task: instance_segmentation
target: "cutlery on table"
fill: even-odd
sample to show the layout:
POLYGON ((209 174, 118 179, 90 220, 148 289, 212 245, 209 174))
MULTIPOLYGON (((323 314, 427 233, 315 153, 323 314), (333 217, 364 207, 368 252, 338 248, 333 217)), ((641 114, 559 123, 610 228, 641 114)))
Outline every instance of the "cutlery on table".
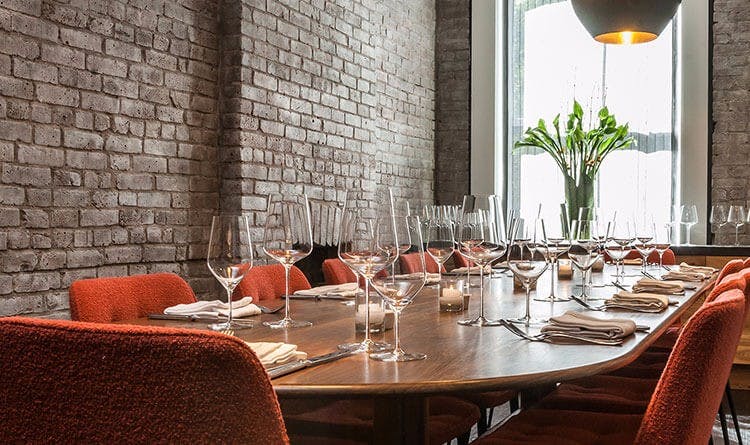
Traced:
POLYGON ((283 376, 299 370, 331 362, 348 356, 353 354, 354 350, 338 350, 331 353, 321 355, 306 359, 285 364, 270 368, 267 371, 271 379, 283 376))
POLYGON ((278 312, 283 309, 284 309, 286 303, 282 303, 282 304, 274 308, 270 308, 265 306, 256 304, 256 306, 260 309, 263 314, 273 314, 278 312))
POLYGON ((312 300, 319 301, 323 299, 340 300, 352 300, 355 298, 352 296, 346 296, 341 294, 335 293, 325 293, 327 294, 309 295, 304 295, 290 294, 288 297, 291 299, 302 299, 300 300, 308 299, 312 300))
POLYGON ((615 287, 623 291, 628 292, 628 289, 624 286, 618 283, 613 281, 611 284, 615 287))
POLYGON ((647 277, 648 278, 655 280, 660 280, 660 278, 657 278, 653 275, 645 271, 641 271, 641 274, 647 277))
MULTIPOLYGON (((226 317, 219 317, 205 316, 193 315, 171 314, 154 313, 146 315, 149 319, 162 320, 186 321, 197 322, 209 322, 226 321, 226 317)), ((238 319, 233 319, 233 322, 241 324, 252 324, 252 320, 238 319)))
POLYGON ((530 335, 514 325, 514 324, 504 320, 500 320, 502 326, 506 327, 510 332, 529 341, 536 342, 545 342, 548 340, 558 338, 570 339, 593 344, 609 346, 621 346, 624 340, 620 339, 599 339, 583 336, 554 332, 556 333, 545 332, 535 335, 530 335))

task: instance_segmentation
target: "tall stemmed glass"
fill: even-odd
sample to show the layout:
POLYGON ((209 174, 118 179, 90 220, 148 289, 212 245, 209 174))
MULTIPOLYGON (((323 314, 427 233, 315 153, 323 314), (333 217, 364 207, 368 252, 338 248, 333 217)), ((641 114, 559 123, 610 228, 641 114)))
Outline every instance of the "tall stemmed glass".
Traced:
POLYGON ((252 327, 252 324, 246 323, 238 324, 233 321, 232 294, 236 287, 253 265, 253 246, 250 233, 248 216, 232 215, 221 215, 213 216, 207 255, 207 264, 209 269, 214 276, 225 289, 227 294, 228 310, 227 321, 210 325, 210 329, 217 330, 240 329, 252 327))
POLYGON ((690 205, 681 205, 680 214, 680 224, 686 226, 686 244, 691 244, 691 229, 694 225, 698 223, 698 215, 696 206, 694 204, 690 205))
MULTIPOLYGON (((373 341, 370 337, 370 289, 373 279, 377 273, 391 265, 398 257, 398 249, 389 248, 380 248, 383 243, 379 241, 378 229, 387 230, 387 221, 390 217, 391 232, 395 232, 393 219, 392 206, 378 217, 383 218, 386 223, 378 223, 376 216, 367 218, 364 213, 365 209, 358 209, 348 204, 349 208, 345 208, 340 231, 338 254, 339 258, 357 274, 363 277, 365 281, 365 337, 362 342, 338 345, 340 349, 352 350, 356 353, 363 353, 380 352, 390 348, 389 344, 373 341)), ((392 199, 388 202, 392 203, 392 199)))
POLYGON ((524 317, 509 319, 508 321, 529 326, 543 323, 547 321, 530 317, 530 298, 531 286, 544 272, 549 264, 542 251, 545 247, 542 241, 542 234, 537 232, 537 228, 541 231, 542 223, 525 225, 525 220, 519 220, 514 236, 510 241, 507 251, 507 259, 509 268, 517 279, 521 282, 525 289, 526 295, 525 313, 524 317))
MULTIPOLYGON (((402 224, 400 223, 406 221, 406 217, 411 216, 411 209, 408 201, 404 199, 394 199, 394 219, 397 223, 395 224, 396 238, 398 241, 398 256, 405 254, 411 248, 411 233, 407 224, 402 224)), ((396 273, 396 261, 391 263, 391 281, 394 282, 396 273)))
POLYGON ((739 246, 739 228, 746 223, 747 217, 745 207, 742 205, 731 205, 729 209, 728 217, 727 222, 735 227, 735 246, 739 246))
POLYGON ((444 263, 450 258, 453 253, 455 246, 454 231, 453 222, 446 213, 444 208, 437 207, 435 217, 427 224, 425 240, 427 251, 438 267, 438 284, 437 293, 440 297, 440 285, 442 278, 442 271, 444 263))
POLYGON ((619 284, 622 276, 622 271, 624 259, 632 251, 632 243, 634 239, 634 235, 631 227, 631 223, 623 218, 614 222, 611 227, 611 231, 604 244, 604 249, 609 256, 615 263, 616 268, 615 277, 615 283, 619 284))
POLYGON ((642 258, 642 271, 646 273, 648 261, 648 257, 655 251, 656 226, 651 219, 648 218, 636 227, 635 236, 635 241, 633 245, 642 258))
POLYGON ((655 249, 659 255, 659 266, 660 270, 663 270, 663 255, 670 247, 673 239, 674 231, 674 224, 670 223, 659 225, 657 225, 656 230, 655 245, 655 249))
MULTIPOLYGON (((424 251, 421 232, 421 223, 419 217, 415 216, 397 217, 396 226, 403 225, 407 228, 409 243, 406 252, 417 253, 419 260, 417 269, 414 273, 402 275, 389 279, 385 277, 374 277, 372 284, 377 293, 383 298, 394 313, 394 350, 387 352, 373 353, 369 356, 374 360, 400 362, 426 359, 426 354, 416 353, 407 353, 401 348, 400 335, 400 314, 413 300, 426 283, 426 268, 424 251)), ((405 245, 404 241, 399 240, 399 246, 405 245)))
POLYGON ((274 194, 269 196, 264 233, 264 244, 263 249, 266 254, 284 267, 285 275, 285 315, 283 319, 273 322, 264 322, 263 324, 271 328, 290 328, 311 326, 312 322, 293 320, 290 315, 289 290, 290 271, 293 264, 306 257, 312 252, 313 245, 309 202, 305 195, 296 197, 274 194))
POLYGON ((567 252, 570 247, 570 236, 565 231, 562 215, 558 215, 561 217, 557 220, 543 219, 538 220, 541 232, 541 249, 550 265, 551 275, 551 288, 549 296, 543 298, 537 297, 535 301, 558 302, 570 301, 570 298, 557 296, 555 279, 557 274, 556 270, 559 256, 567 252))
POLYGON ((588 300, 588 295, 586 290, 587 276, 591 268, 600 256, 599 246, 599 242, 597 238, 596 225, 593 221, 587 220, 575 220, 572 225, 571 232, 572 233, 571 246, 568 252, 568 256, 577 267, 581 270, 582 276, 581 289, 582 287, 582 293, 580 297, 584 300, 588 300))
POLYGON ((463 200, 461 224, 458 232, 459 236, 458 244, 460 253, 475 263, 480 267, 480 315, 474 318, 458 321, 460 325, 477 326, 498 326, 500 322, 487 320, 484 313, 484 282, 483 273, 485 267, 504 255, 507 247, 505 227, 500 197, 496 195, 466 195, 463 200))
POLYGON ((719 233, 724 225, 728 224, 728 207, 724 204, 716 204, 711 206, 712 207, 709 219, 710 224, 715 228, 714 233, 719 233))

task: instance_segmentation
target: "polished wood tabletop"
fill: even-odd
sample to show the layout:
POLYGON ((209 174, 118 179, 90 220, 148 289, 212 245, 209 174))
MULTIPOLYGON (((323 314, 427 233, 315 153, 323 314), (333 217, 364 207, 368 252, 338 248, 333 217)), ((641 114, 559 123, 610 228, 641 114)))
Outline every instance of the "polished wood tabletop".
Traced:
MULTIPOLYGON (((551 303, 532 301, 532 317, 548 317, 569 310, 584 312, 603 318, 629 318, 652 329, 646 333, 637 333, 618 346, 532 342, 519 338, 502 327, 475 327, 458 325, 456 321, 477 314, 479 306, 478 289, 473 288, 469 311, 458 313, 439 313, 435 287, 427 286, 401 316, 402 347, 409 352, 421 352, 427 355, 427 360, 399 363, 373 361, 362 353, 275 379, 272 383, 280 397, 363 396, 402 396, 406 394, 421 395, 471 390, 490 390, 528 387, 593 375, 621 367, 633 360, 704 293, 710 282, 704 282, 696 289, 674 297, 679 303, 658 314, 614 310, 603 312, 588 311, 573 301, 551 303)), ((314 322, 312 327, 276 330, 262 326, 261 321, 279 319, 283 313, 257 316, 254 328, 236 331, 236 335, 246 341, 270 341, 296 344, 300 350, 313 356, 334 351, 338 344, 362 339, 354 333, 354 308, 335 300, 291 300, 292 318, 314 322)), ((522 291, 513 289, 512 279, 505 274, 497 273, 486 281, 485 312, 488 318, 523 316, 525 298, 522 291)), ((173 321, 137 320, 139 324, 204 328, 206 324, 173 321)), ((558 291, 561 296, 581 290, 573 285, 580 281, 576 279, 559 281, 558 291)), ((548 271, 539 282, 532 297, 549 295, 550 284, 548 271)), ((594 283, 610 283, 614 268, 607 266, 604 271, 592 274, 594 283)), ((624 284, 633 284, 640 276, 640 267, 627 266, 624 284)), ((618 290, 612 286, 592 288, 592 296, 608 297, 618 290)), ((393 330, 381 335, 373 335, 374 340, 393 342, 393 330)), ((530 327, 529 333, 538 333, 538 327, 530 327)))

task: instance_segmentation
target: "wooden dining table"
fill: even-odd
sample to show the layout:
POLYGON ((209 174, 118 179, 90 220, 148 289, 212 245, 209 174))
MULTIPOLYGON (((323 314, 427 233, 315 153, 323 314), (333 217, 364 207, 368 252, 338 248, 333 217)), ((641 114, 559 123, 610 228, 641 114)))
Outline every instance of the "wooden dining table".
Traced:
MULTIPOLYGON (((651 329, 647 332, 637 332, 618 346, 532 342, 518 337, 503 327, 476 327, 459 325, 457 321, 477 314, 479 309, 478 288, 473 286, 468 310, 457 313, 440 312, 435 286, 426 286, 401 316, 401 341, 406 352, 419 352, 427 354, 426 360, 399 363, 374 361, 363 354, 354 355, 329 363, 306 369, 271 380, 279 399, 368 398, 374 400, 373 443, 406 444, 427 443, 428 396, 464 392, 530 388, 598 374, 616 369, 633 361, 674 322, 682 316, 703 297, 713 281, 707 280, 683 295, 671 296, 679 302, 660 313, 643 313, 620 310, 590 311, 573 301, 552 303, 532 301, 530 314, 534 317, 548 317, 572 310, 604 318, 628 318, 651 329)), ((276 330, 262 326, 262 321, 279 319, 282 313, 256 316, 257 321, 252 329, 238 330, 234 334, 246 341, 290 342, 311 356, 333 352, 338 344, 361 340, 354 330, 354 309, 337 300, 293 299, 290 304, 292 318, 314 322, 312 327, 276 330)), ((509 318, 523 315, 525 304, 524 292, 515 288, 507 273, 497 272, 485 280, 485 313, 488 318, 509 318)), ((614 268, 607 265, 603 272, 593 272, 593 284, 607 286, 590 289, 592 297, 605 298, 619 290, 610 285, 614 268)), ((129 323, 205 329, 205 324, 197 322, 137 319, 129 323)), ((557 293, 562 296, 580 292, 579 279, 558 281, 557 293)), ((549 271, 538 282, 532 297, 550 295, 549 271)), ((640 266, 626 266, 623 282, 627 287, 640 278, 640 266)), ((393 343, 393 330, 374 336, 375 340, 393 343)), ((539 326, 526 328, 531 334, 539 332, 539 326)))

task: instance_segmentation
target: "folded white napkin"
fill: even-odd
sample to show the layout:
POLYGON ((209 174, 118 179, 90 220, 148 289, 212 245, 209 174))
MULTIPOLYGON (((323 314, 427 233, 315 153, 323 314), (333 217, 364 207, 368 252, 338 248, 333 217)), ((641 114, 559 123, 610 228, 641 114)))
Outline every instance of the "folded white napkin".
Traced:
POLYGON ((683 262, 680 265, 680 271, 685 272, 691 272, 702 273, 710 277, 710 276, 718 271, 718 269, 708 266, 693 266, 683 262))
POLYGON ((541 329, 542 332, 555 332, 601 339, 618 339, 627 337, 635 332, 636 326, 634 321, 627 319, 602 319, 577 312, 571 311, 566 311, 563 315, 550 318, 550 322, 541 329))
POLYGON ((352 282, 336 285, 328 285, 320 286, 309 289, 295 291, 293 295, 304 296, 308 296, 312 297, 326 295, 335 295, 343 297, 355 297, 359 289, 358 282, 352 282))
POLYGON ((667 281, 644 278, 636 283, 632 288, 634 293, 652 293, 670 295, 676 295, 684 293, 685 285, 680 281, 667 281))
POLYGON ((670 271, 662 275, 662 279, 666 280, 689 281, 702 281, 711 276, 698 272, 692 272, 680 270, 670 271))
POLYGON ((266 342, 245 342, 256 354, 264 366, 279 365, 289 362, 303 360, 307 359, 307 354, 298 350, 296 345, 284 343, 266 342))
MULTIPOLYGON (((439 274, 435 273, 426 273, 426 277, 425 284, 435 284, 439 282, 439 274)), ((396 278, 400 278, 404 279, 415 278, 419 276, 419 273, 412 273, 410 274, 403 274, 395 275, 396 278)))
MULTIPOLYGON (((209 317, 228 316, 229 305, 219 300, 211 301, 198 301, 194 303, 184 304, 180 304, 164 309, 164 315, 194 315, 204 317, 209 317)), ((261 311, 256 305, 252 304, 253 297, 248 296, 232 302, 233 318, 239 318, 261 314, 261 311)))
MULTIPOLYGON (((462 267, 456 268, 451 270, 451 273, 459 275, 468 273, 472 275, 476 274, 477 276, 480 272, 480 266, 473 266, 469 267, 462 267)), ((492 272, 492 268, 490 266, 486 266, 483 273, 488 274, 492 272)))
POLYGON ((604 302, 607 307, 630 310, 641 312, 660 312, 666 309, 669 304, 669 300, 666 296, 652 293, 635 293, 620 291, 604 302))

